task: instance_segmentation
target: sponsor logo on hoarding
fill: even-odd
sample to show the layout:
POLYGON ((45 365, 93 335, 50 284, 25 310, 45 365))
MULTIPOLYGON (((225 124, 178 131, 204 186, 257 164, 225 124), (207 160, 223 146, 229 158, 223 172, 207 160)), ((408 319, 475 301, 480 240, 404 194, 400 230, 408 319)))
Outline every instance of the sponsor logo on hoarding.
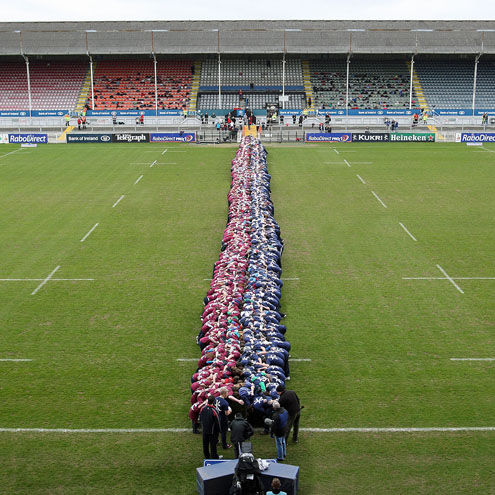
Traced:
POLYGON ((435 133, 390 133, 390 141, 393 142, 435 142, 435 133))
POLYGON ((486 142, 491 143, 495 142, 495 133, 456 133, 456 142, 486 142))
POLYGON ((181 133, 150 133, 150 142, 185 142, 187 143, 192 142, 196 142, 196 132, 185 132, 181 133))
POLYGON ((112 135, 112 142, 121 142, 134 143, 149 142, 149 133, 119 133, 112 135))
POLYGON ((9 134, 9 143, 33 143, 44 144, 48 143, 48 139, 47 134, 9 134))
POLYGON ((359 142, 390 142, 390 133, 352 133, 352 141, 359 142))
POLYGON ((352 138, 351 133, 305 133, 305 141, 308 142, 351 142, 352 138))
POLYGON ((67 134, 66 139, 67 143, 94 143, 111 142, 111 134, 67 134))
POLYGON ((9 134, 0 134, 0 143, 3 144, 7 144, 9 142, 8 135, 9 134))

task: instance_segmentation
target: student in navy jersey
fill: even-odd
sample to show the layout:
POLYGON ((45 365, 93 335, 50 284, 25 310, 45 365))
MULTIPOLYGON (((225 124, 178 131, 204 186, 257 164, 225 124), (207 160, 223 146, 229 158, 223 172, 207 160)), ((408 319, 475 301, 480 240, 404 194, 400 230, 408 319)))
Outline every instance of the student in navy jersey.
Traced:
POLYGON ((228 421, 227 416, 231 414, 232 411, 227 400, 229 393, 227 388, 223 387, 220 390, 220 396, 216 398, 215 403, 215 407, 219 415, 220 429, 221 440, 223 449, 228 449, 233 446, 227 443, 228 421))

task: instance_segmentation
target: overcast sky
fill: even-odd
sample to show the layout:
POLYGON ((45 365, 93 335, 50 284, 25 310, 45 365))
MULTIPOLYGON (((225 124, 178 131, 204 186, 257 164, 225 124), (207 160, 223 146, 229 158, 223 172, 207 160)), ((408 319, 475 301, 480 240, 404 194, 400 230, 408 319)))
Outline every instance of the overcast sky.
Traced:
POLYGON ((495 19, 495 0, 332 0, 284 0, 218 0, 118 0, 0 0, 0 21, 53 21, 112 20, 207 20, 278 19, 435 19, 482 20, 495 19))

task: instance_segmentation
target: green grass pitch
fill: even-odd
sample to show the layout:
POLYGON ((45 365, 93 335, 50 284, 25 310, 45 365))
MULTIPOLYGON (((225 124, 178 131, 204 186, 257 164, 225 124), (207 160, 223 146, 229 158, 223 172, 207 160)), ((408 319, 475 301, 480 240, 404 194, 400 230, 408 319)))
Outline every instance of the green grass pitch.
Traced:
MULTIPOLYGON (((495 148, 447 144, 357 144, 268 146, 275 214, 285 241, 283 265, 285 282, 282 303, 293 357, 313 360, 292 363, 291 383, 305 406, 300 426, 308 428, 367 427, 495 427, 495 361, 454 361, 450 358, 495 357, 495 280, 478 280, 471 277, 494 277, 495 148), (435 278, 408 281, 404 277, 435 278), (447 280, 438 265, 454 280, 447 280)), ((49 145, 15 151, 16 147, 7 144, 0 148, 0 279, 41 279, 28 281, 0 281, 0 359, 25 358, 33 361, 0 361, 0 428, 188 428, 189 381, 195 364, 176 360, 200 356, 195 341, 212 266, 218 257, 226 216, 231 161, 236 147, 175 146, 155 145, 49 145), (95 280, 49 280, 33 295, 36 288, 59 265, 52 279, 91 279, 95 280), (97 222, 98 226, 82 243, 81 240, 97 222)), ((288 463, 300 465, 300 494, 340 494, 495 493, 495 431, 396 433, 305 432, 297 445, 288 447, 288 463)), ((189 433, 0 433, 0 493, 15 494, 195 494, 195 469, 202 461, 201 439, 189 433)), ((275 452, 274 440, 256 435, 255 454, 270 458, 275 452)))

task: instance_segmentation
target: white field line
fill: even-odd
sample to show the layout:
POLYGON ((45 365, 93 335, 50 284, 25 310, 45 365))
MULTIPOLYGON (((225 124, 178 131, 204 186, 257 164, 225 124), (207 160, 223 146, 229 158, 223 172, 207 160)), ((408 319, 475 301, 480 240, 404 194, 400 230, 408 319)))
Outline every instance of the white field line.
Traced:
POLYGON ((484 147, 484 145, 482 145, 482 147, 485 151, 493 153, 495 153, 495 152, 494 150, 490 150, 490 149, 484 147))
MULTIPOLYGON (((483 427, 354 427, 332 428, 300 428, 299 431, 315 433, 417 433, 450 432, 495 432, 495 426, 487 426, 483 427)), ((72 429, 66 428, 0 428, 0 433, 61 433, 65 434, 80 433, 166 433, 187 433, 192 430, 189 428, 96 428, 92 429, 86 428, 76 428, 72 429)))
POLYGON ((495 358, 450 358, 451 361, 495 361, 495 358))
POLYGON ((151 169, 157 162, 157 160, 155 160, 150 166, 151 169))
POLYGON ((362 177, 358 174, 356 174, 356 175, 360 181, 364 184, 366 184, 366 183, 362 177))
POLYGON ((115 208, 119 203, 125 196, 126 195, 122 195, 113 205, 112 208, 115 208))
POLYGON ((7 153, 3 155, 0 156, 0 158, 2 158, 6 156, 10 155, 17 152, 21 150, 23 148, 19 148, 15 150, 7 153))
POLYGON ((1 360, 0 358, 0 362, 28 362, 32 361, 32 359, 14 358, 2 358, 1 360))
POLYGON ((178 153, 176 152, 181 153, 185 153, 188 151, 182 150, 170 150, 167 152, 174 152, 178 153))
POLYGON ((387 208, 386 204, 384 203, 374 191, 371 191, 372 193, 375 197, 380 203, 384 208, 387 208))
POLYGON ((135 182, 134 185, 136 185, 143 177, 143 175, 142 175, 139 177, 138 178, 135 182))
POLYGON ((367 162, 353 161, 353 164, 373 164, 373 162, 367 162))
POLYGON ((456 283, 446 272, 441 266, 437 264, 437 268, 443 273, 449 282, 451 282, 458 291, 462 294, 464 294, 464 292, 456 283))
POLYGON ((336 151, 336 154, 339 154, 339 152, 336 148, 332 148, 335 153, 336 151))
POLYGON ((59 265, 45 278, 31 294, 31 295, 35 295, 51 278, 61 267, 59 265))
POLYGON ((148 165, 149 162, 132 162, 129 164, 134 165, 148 165))
MULTIPOLYGON (((444 277, 402 277, 403 280, 448 280, 448 278, 444 277)), ((453 280, 495 280, 495 277, 449 277, 453 280)))
POLYGON ((161 154, 164 155, 167 151, 169 149, 165 148, 161 154))
MULTIPOLYGON (((90 278, 51 278, 50 280, 51 282, 56 281, 93 281, 96 279, 90 278)), ((11 282, 30 281, 41 281, 45 279, 37 278, 26 278, 24 279, 0 279, 0 281, 7 282, 11 282)))
POLYGON ((99 224, 100 223, 96 223, 88 232, 80 241, 80 242, 84 242, 87 238, 96 228, 99 224))
POLYGON ((344 161, 349 168, 351 168, 351 166, 349 162, 345 159, 344 160, 344 161))
POLYGON ((159 150, 149 150, 144 152, 151 153, 156 153, 160 152, 161 154, 161 151, 159 150))
POLYGON ((403 223, 399 222, 399 224, 403 229, 413 240, 417 242, 417 239, 412 234, 405 226, 403 223))
POLYGON ((340 162, 323 162, 326 164, 337 164, 341 165, 342 162, 338 161, 340 162))

